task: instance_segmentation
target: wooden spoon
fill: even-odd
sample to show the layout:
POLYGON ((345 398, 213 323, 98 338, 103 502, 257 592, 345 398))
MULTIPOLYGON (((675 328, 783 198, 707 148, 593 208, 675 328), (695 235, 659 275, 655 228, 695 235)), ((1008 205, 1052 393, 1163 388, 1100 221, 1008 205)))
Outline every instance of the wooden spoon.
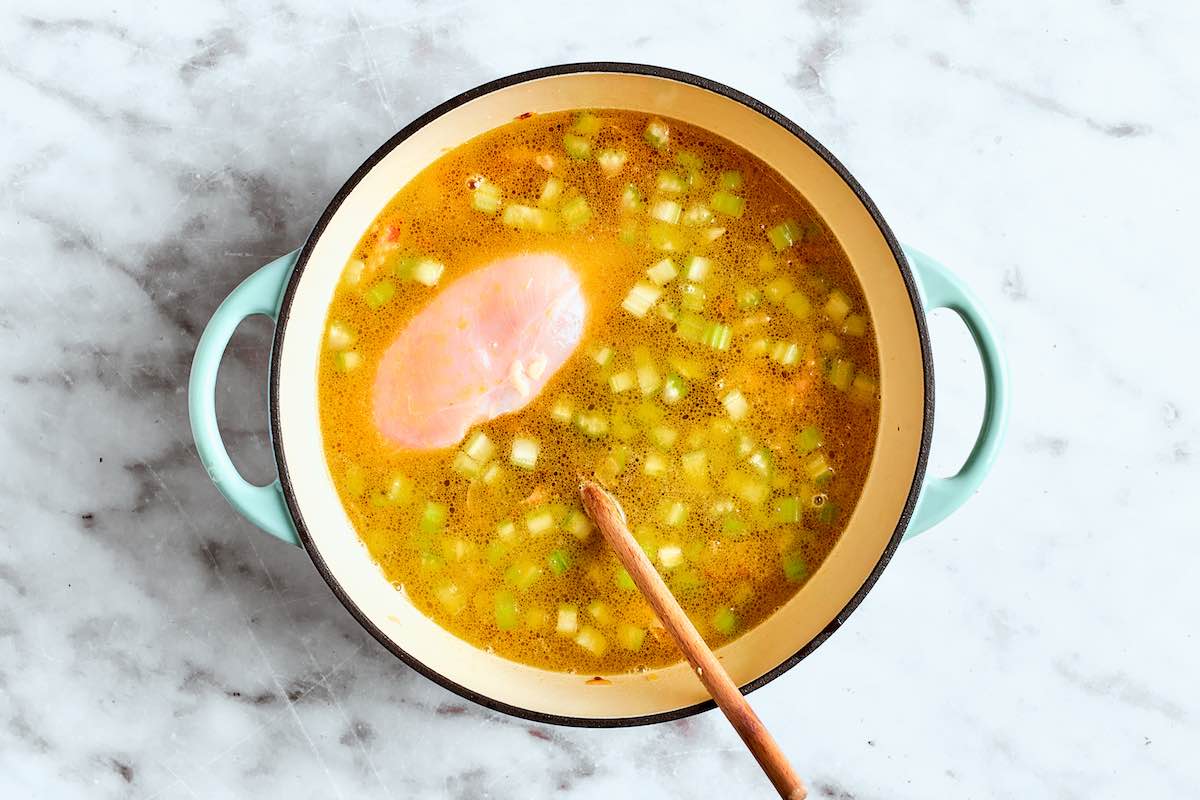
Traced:
POLYGON ((807 797, 807 790, 776 742, 673 596, 660 575, 629 531, 620 504, 596 482, 583 480, 580 489, 583 505, 639 589, 682 651, 705 687, 749 749, 781 797, 791 800, 802 800, 807 797))

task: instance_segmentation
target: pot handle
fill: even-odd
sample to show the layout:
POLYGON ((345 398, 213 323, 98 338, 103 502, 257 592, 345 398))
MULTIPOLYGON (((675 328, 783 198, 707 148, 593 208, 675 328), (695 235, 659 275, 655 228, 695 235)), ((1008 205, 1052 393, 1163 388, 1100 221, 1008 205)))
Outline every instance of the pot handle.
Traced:
POLYGON ((216 380, 221 359, 234 332, 241 322, 249 316, 262 314, 276 321, 282 290, 296 262, 298 250, 279 258, 260 268, 240 283, 217 308, 199 339, 189 379, 188 396, 190 422, 197 452, 213 483, 234 509, 261 529, 288 543, 299 546, 299 539, 284 500, 279 478, 264 486, 252 485, 240 475, 227 453, 218 428, 215 405, 216 380))
POLYGON ((948 308, 960 317, 972 335, 983 366, 985 389, 985 404, 982 423, 974 445, 964 464, 955 475, 945 478, 927 476, 905 536, 911 538, 942 521, 959 508, 973 495, 995 461, 1007 427, 1010 389, 1007 368, 995 331, 972 292, 948 269, 927 255, 906 245, 904 251, 915 272, 927 312, 939 308, 948 308))

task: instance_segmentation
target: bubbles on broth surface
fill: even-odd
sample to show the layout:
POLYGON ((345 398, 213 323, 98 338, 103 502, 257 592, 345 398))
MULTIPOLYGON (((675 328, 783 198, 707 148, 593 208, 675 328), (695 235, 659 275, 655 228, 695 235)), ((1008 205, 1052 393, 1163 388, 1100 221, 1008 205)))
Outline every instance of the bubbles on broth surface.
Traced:
POLYGON ((646 115, 600 110, 530 117, 499 128, 443 156, 401 190, 363 235, 329 307, 329 341, 318 366, 321 426, 328 465, 347 512, 372 556, 423 612, 454 633, 501 656, 547 668, 593 674, 651 668, 678 660, 679 653, 581 512, 576 492, 580 475, 597 475, 622 502, 633 531, 710 644, 726 643, 760 622, 796 592, 829 554, 858 498, 878 427, 877 356, 867 309, 846 257, 810 206, 763 163, 709 133, 670 119, 667 145, 649 145, 646 115), (472 436, 446 451, 405 452, 388 445, 373 427, 370 402, 375 366, 392 340, 440 289, 479 266, 518 252, 557 252, 579 273, 590 309, 582 344, 528 407, 478 426, 491 446, 468 451, 472 436), (511 462, 517 439, 538 443, 532 469, 511 462), (658 294, 642 316, 630 294, 639 284, 658 294), (415 280, 423 260, 443 267, 433 286, 415 280), (674 274, 659 284, 647 272, 665 258, 674 274))

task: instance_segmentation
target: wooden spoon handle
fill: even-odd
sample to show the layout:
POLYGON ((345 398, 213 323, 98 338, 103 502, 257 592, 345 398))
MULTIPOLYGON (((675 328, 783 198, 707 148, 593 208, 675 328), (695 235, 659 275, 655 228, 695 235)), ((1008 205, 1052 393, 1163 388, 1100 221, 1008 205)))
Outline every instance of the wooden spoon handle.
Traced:
POLYGON ((659 574, 629 531, 617 501, 593 481, 584 481, 580 489, 583 505, 635 583, 684 654, 699 678, 753 755, 781 797, 791 800, 803 800, 807 795, 806 789, 779 746, 682 609, 659 574))

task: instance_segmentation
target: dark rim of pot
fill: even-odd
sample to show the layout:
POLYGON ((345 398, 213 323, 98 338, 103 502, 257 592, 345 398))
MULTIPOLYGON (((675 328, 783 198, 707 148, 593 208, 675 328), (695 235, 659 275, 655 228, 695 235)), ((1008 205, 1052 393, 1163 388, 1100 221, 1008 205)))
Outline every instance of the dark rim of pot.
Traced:
POLYGON ((444 102, 409 123, 367 158, 333 197, 301 249, 281 301, 270 363, 270 430, 283 495, 300 538, 320 574, 353 617, 387 649, 414 670, 457 695, 491 709, 536 722, 577 727, 602 728, 645 725, 681 719, 716 707, 710 700, 662 713, 615 718, 593 718, 548 714, 501 702, 454 682, 415 658, 380 630, 360 608, 332 574, 310 534, 293 491, 287 460, 282 446, 279 416, 279 355, 286 332, 296 286, 317 241, 344 200, 377 163, 421 128, 448 112, 476 98, 513 85, 549 77, 579 73, 615 73, 644 75, 689 84, 737 101, 782 126, 822 158, 852 190, 873 219, 896 260, 911 301, 920 340, 925 382, 925 403, 920 450, 908 496, 891 539, 868 577, 832 621, 801 649, 769 671, 741 687, 743 694, 755 691, 786 672, 827 640, 845 621, 872 588, 899 545, 911 517, 925 473, 932 434, 934 380, 927 324, 916 283, 901 247, 872 200, 851 174, 824 146, 794 122, 763 103, 735 89, 693 74, 657 66, 618 62, 583 62, 546 67, 517 73, 481 85, 444 102))

